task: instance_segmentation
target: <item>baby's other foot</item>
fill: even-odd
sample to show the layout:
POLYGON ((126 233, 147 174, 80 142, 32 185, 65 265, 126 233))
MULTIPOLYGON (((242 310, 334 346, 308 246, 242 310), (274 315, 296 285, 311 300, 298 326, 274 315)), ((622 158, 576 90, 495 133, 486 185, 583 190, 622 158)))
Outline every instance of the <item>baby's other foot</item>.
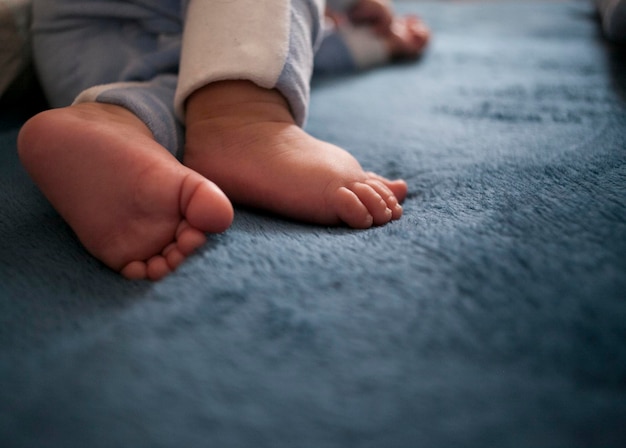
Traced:
POLYGON ((184 163, 213 181, 236 203, 268 210, 284 216, 308 222, 326 225, 346 224, 355 228, 367 228, 373 225, 382 225, 402 216, 402 206, 398 203, 406 197, 407 185, 403 180, 392 181, 372 173, 365 172, 355 158, 341 148, 310 136, 294 123, 285 100, 278 92, 264 89, 246 81, 229 81, 212 84, 195 92, 187 102, 187 141, 184 163))
MULTIPOLYGON (((340 18, 334 19, 336 31, 343 41, 351 57, 355 68, 362 70, 381 65, 394 61, 414 59, 420 56, 425 50, 430 38, 430 32, 426 25, 417 16, 407 16, 403 17, 394 17, 392 22, 384 34, 368 25, 355 25, 340 18)), ((332 68, 322 67, 321 72, 332 71, 332 68)))
POLYGON ((183 165, 154 140, 146 126, 127 110, 117 106, 92 103, 86 103, 67 108, 50 110, 33 117, 21 131, 18 144, 21 160, 33 179, 74 231, 87 250, 109 267, 132 279, 159 279, 177 268, 186 257, 206 241, 205 232, 222 232, 232 223, 233 211, 230 202, 215 185, 183 165))
POLYGON ((423 21, 417 16, 410 15, 403 17, 396 17, 391 26, 390 32, 385 38, 389 52, 392 59, 410 59, 415 58, 421 55, 429 42, 430 36, 430 31, 423 21))

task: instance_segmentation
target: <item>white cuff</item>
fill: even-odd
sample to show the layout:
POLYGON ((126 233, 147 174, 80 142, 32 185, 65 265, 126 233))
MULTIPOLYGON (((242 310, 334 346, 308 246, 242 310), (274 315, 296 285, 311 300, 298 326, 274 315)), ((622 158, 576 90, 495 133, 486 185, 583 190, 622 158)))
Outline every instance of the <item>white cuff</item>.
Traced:
POLYGON ((186 99, 196 90, 212 82, 227 80, 243 79, 251 81, 263 88, 274 88, 282 72, 289 51, 290 19, 290 0, 274 0, 263 2, 256 0, 241 0, 221 1, 191 0, 187 12, 184 32, 178 83, 175 99, 175 108, 178 118, 184 122, 184 107, 186 99))

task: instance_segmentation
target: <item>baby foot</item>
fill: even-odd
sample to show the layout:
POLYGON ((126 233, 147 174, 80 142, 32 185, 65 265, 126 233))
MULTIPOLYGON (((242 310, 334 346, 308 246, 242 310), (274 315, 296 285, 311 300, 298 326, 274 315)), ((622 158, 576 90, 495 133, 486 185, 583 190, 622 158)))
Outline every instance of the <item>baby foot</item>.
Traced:
POLYGON ((402 209, 399 203, 406 197, 407 187, 403 180, 392 181, 372 173, 365 172, 354 158, 341 148, 313 138, 294 123, 285 100, 278 92, 264 89, 245 81, 229 81, 212 84, 195 92, 187 102, 187 141, 184 164, 215 182, 234 202, 271 211, 284 216, 317 224, 334 225, 342 222, 354 228, 367 228, 373 225, 381 225, 401 217, 402 209))
POLYGON ((108 266, 131 279, 159 279, 175 269, 184 259, 205 242, 205 232, 222 232, 232 223, 233 211, 230 202, 216 186, 180 163, 164 148, 155 142, 146 126, 127 110, 117 106, 87 103, 71 107, 43 112, 26 123, 19 136, 18 148, 24 166, 47 197, 72 228, 86 249, 108 266))
POLYGON ((430 39, 430 31, 423 21, 416 16, 409 15, 404 17, 396 17, 393 21, 388 35, 384 37, 389 53, 393 59, 408 59, 415 58, 422 54, 430 39))
MULTIPOLYGON (((388 29, 383 33, 377 30, 372 26, 364 24, 356 25, 341 16, 337 16, 330 14, 331 22, 327 25, 338 34, 350 54, 355 68, 363 70, 378 66, 394 61, 418 58, 424 51, 429 41, 430 33, 425 24, 417 16, 394 17, 388 29)), ((316 66, 319 73, 332 72, 334 67, 316 66)), ((324 64, 325 58, 318 58, 317 62, 324 64)), ((324 44, 319 51, 323 53, 325 49, 324 44)))

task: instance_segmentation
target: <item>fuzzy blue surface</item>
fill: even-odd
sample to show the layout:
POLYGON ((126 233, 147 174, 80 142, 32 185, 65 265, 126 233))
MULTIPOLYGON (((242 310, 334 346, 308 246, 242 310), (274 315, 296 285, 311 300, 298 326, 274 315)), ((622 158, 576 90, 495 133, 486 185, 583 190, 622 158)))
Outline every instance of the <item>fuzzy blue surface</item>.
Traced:
POLYGON ((397 9, 419 13, 433 28, 434 43, 422 61, 340 78, 316 80, 308 131, 350 149, 367 169, 407 179, 411 190, 402 220, 366 231, 308 226, 238 208, 233 228, 214 237, 176 273, 157 283, 125 281, 89 256, 19 166, 14 145, 22 117, 4 110, 0 129, 0 447, 487 447, 618 447, 626 443, 626 149, 626 53, 601 39, 590 1, 551 2, 422 3, 401 5, 397 9))

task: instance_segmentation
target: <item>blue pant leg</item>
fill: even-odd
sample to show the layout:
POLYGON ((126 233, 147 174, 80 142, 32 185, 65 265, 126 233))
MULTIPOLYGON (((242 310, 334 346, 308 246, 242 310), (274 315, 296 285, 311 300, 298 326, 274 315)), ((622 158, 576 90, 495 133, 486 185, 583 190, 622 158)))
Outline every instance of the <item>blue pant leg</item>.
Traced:
POLYGON ((329 29, 324 32, 323 38, 315 55, 314 64, 314 75, 329 75, 356 71, 357 67, 352 55, 345 41, 336 29, 329 29))
POLYGON ((182 124, 176 117, 173 106, 177 80, 177 74, 164 74, 158 75, 147 81, 109 84, 88 89, 78 96, 75 103, 94 101, 96 102, 116 105, 126 108, 143 121, 151 131, 155 140, 175 156, 181 156, 184 143, 184 129, 182 124))
POLYGON ((53 107, 66 106, 74 102, 94 101, 119 105, 132 111, 150 128, 156 140, 174 154, 182 148, 183 131, 174 114, 173 100, 177 79, 183 21, 180 0, 161 0, 157 3, 138 0, 34 0, 34 53, 40 79, 49 101, 53 107))
POLYGON ((310 83, 313 72, 315 53, 323 37, 324 6, 322 2, 311 0, 291 0, 289 48, 283 69, 276 83, 276 87, 287 99, 290 105, 292 113, 298 124, 303 125, 306 121, 310 99, 310 83))

